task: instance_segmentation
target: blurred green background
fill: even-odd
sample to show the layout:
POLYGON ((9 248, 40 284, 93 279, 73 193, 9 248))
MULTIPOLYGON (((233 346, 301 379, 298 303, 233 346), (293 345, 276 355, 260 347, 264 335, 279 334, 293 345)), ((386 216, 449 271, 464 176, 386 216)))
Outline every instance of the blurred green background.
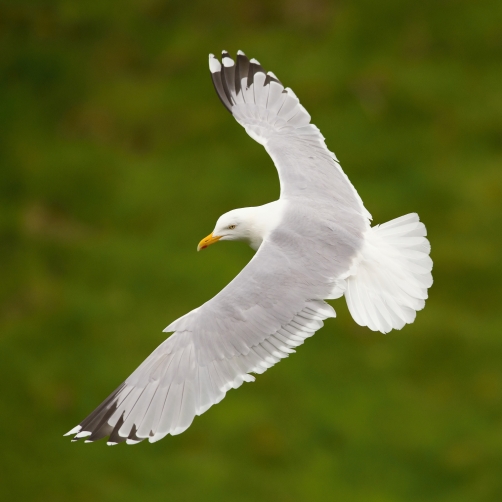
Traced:
POLYGON ((149 500, 409 502, 418 501, 502 501, 502 270, 500 258, 502 219, 502 2, 323 0, 221 2, 147 0, 3 1, 0 6, 0 395, 1 405, 0 496, 1 500, 66 501, 126 501, 149 500), (197 255, 196 243, 211 231, 218 216, 231 208, 263 204, 279 196, 276 171, 263 148, 250 139, 219 103, 208 73, 207 54, 243 49, 293 88, 311 114, 378 223, 416 210, 427 225, 432 246, 435 281, 427 305, 414 324, 384 337, 352 322, 343 299, 333 303, 339 314, 294 355, 235 392, 194 422, 185 434, 135 446, 73 443, 61 435, 81 420, 164 339, 163 327, 220 291, 253 254, 244 244, 224 243, 197 255))

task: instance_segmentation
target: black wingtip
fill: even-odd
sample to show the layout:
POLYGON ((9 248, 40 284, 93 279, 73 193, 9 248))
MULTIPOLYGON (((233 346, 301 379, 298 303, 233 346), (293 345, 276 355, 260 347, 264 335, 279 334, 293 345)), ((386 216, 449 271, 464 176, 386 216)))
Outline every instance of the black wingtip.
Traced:
POLYGON ((117 422, 115 426, 109 436, 109 439, 107 443, 109 445, 115 445, 126 441, 128 437, 124 437, 119 434, 120 429, 124 423, 124 414, 122 414, 120 418, 117 422))
POLYGON ((127 439, 127 443, 130 444, 135 444, 140 442, 144 440, 146 438, 141 438, 137 436, 137 432, 138 430, 135 424, 133 426, 129 435, 127 439))
POLYGON ((69 434, 74 432, 77 436, 86 430, 89 434, 79 437, 73 436, 72 443, 81 439, 85 439, 85 442, 92 442, 96 440, 101 439, 109 435, 114 428, 108 424, 108 420, 117 409, 117 402, 118 394, 125 388, 125 383, 123 383, 114 391, 91 413, 76 427, 71 430, 69 434))
POLYGON ((227 110, 231 112, 231 99, 230 94, 228 90, 222 81, 222 66, 219 60, 214 57, 214 55, 210 54, 209 59, 209 66, 214 87, 221 101, 227 110))
POLYGON ((282 83, 276 76, 273 72, 269 71, 266 75, 265 85, 269 84, 271 81, 275 81, 277 83, 281 85, 283 85, 282 83))
POLYGON ((249 60, 243 52, 239 50, 237 53, 236 63, 235 78, 235 89, 238 94, 241 90, 242 84, 242 80, 245 79, 247 86, 247 81, 249 70, 249 60))
POLYGON ((255 59, 249 59, 243 51, 239 50, 234 61, 226 50, 222 50, 222 55, 221 62, 211 54, 209 59, 211 74, 214 86, 220 99, 224 105, 226 109, 232 113, 232 107, 243 99, 245 99, 242 87, 249 88, 254 82, 255 74, 261 72, 266 76, 263 85, 268 85, 273 81, 284 87, 280 80, 271 72, 266 72, 259 62, 255 59))
POLYGON ((261 72, 265 74, 264 70, 260 64, 256 59, 252 59, 249 61, 249 65, 247 81, 247 86, 250 87, 252 83, 253 85, 254 76, 256 73, 261 72))

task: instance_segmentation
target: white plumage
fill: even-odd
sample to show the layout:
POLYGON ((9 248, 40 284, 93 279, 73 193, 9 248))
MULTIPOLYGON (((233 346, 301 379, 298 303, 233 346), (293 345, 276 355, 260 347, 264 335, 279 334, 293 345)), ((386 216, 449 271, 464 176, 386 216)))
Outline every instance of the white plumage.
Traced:
POLYGON ((369 229, 365 235, 365 241, 357 262, 347 280, 347 287, 345 295, 350 313, 356 322, 362 326, 367 326, 374 331, 388 332, 392 329, 400 329, 407 323, 413 323, 417 311, 424 307, 428 289, 432 284, 432 261, 429 256, 430 245, 427 239, 425 226, 420 222, 417 214, 412 213, 369 229))
POLYGON ((356 191, 341 168, 335 155, 327 149, 319 129, 310 122, 310 116, 291 89, 284 87, 272 72, 266 73, 257 61, 239 51, 235 63, 225 51, 221 63, 211 54, 209 64, 214 85, 222 102, 251 137, 264 146, 276 165, 281 183, 280 200, 258 207, 233 210, 220 217, 212 234, 200 242, 199 250, 219 240, 242 240, 258 251, 251 261, 231 283, 212 299, 169 325, 165 331, 174 332, 101 405, 69 433, 90 442, 109 436, 108 445, 123 442, 134 444, 147 438, 153 443, 168 434, 179 434, 188 428, 194 418, 222 399, 228 390, 255 379, 250 373, 262 373, 289 354, 323 326, 323 320, 336 315, 334 309, 324 301, 345 295, 350 312, 357 323, 385 333, 413 322, 417 311, 423 308, 428 288, 432 285, 430 250, 425 228, 414 213, 371 228, 369 215, 356 191))

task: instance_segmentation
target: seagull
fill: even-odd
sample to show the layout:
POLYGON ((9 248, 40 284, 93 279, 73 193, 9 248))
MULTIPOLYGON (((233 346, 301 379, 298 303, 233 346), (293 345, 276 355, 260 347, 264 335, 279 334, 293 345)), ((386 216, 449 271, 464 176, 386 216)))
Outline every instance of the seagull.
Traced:
POLYGON ((333 153, 326 147, 324 138, 292 90, 284 87, 274 73, 265 71, 258 61, 238 51, 235 61, 223 50, 221 61, 210 54, 209 67, 213 83, 220 101, 250 136, 264 147, 276 166, 280 181, 280 199, 265 205, 232 210, 218 218, 213 232, 199 242, 198 251, 221 241, 244 241, 256 252, 248 264, 225 288, 209 301, 170 324, 164 331, 172 333, 129 377, 84 420, 66 434, 90 443, 108 436, 107 445, 135 444, 147 439, 151 442, 186 431, 194 419, 224 398, 228 390, 256 380, 250 373, 260 374, 287 356, 323 326, 324 319, 337 316, 326 300, 345 297, 350 313, 357 324, 385 333, 413 322, 417 311, 424 307, 428 289, 432 284, 430 249, 425 227, 415 212, 372 227, 370 214, 333 153))

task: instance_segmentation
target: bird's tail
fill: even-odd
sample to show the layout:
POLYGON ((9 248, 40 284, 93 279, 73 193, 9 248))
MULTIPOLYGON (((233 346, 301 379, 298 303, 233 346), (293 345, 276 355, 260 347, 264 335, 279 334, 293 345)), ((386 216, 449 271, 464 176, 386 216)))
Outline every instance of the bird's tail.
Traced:
POLYGON ((349 310, 354 320, 361 326, 367 326, 372 330, 386 333, 393 329, 401 329, 405 324, 414 322, 416 311, 423 309, 427 295, 427 290, 432 284, 432 261, 430 257, 430 244, 426 237, 426 229, 416 213, 411 213, 370 229, 367 232, 359 263, 354 266, 354 273, 348 277, 345 295, 349 310))

